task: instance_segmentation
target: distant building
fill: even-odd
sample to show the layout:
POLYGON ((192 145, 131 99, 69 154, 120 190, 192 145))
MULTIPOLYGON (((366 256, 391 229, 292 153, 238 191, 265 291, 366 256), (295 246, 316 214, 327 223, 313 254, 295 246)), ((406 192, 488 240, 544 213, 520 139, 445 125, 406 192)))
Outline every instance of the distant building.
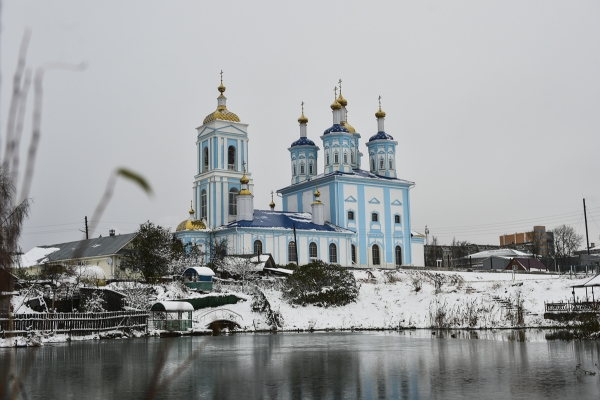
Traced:
POLYGON ((532 231, 508 234, 504 234, 499 237, 500 246, 505 247, 513 247, 527 250, 534 254, 543 255, 547 255, 552 254, 554 243, 554 237, 552 232, 547 232, 544 226, 534 226, 532 231))

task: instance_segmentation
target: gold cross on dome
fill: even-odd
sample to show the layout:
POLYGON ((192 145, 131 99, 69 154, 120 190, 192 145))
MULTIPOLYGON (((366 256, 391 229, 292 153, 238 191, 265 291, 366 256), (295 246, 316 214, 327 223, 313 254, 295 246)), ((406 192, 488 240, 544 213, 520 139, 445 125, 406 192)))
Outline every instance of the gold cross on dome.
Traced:
POLYGON ((223 72, 221 69, 220 73, 221 79, 221 85, 223 82, 223 72))
POLYGON ((271 192, 271 196, 273 202, 273 196, 274 192, 272 191, 271 192))
POLYGON ((304 108, 304 102, 301 103, 302 110, 302 114, 303 114, 304 108))
POLYGON ((342 81, 340 78, 339 80, 338 84, 339 82, 340 93, 341 95, 342 87, 342 81))
POLYGON ((245 175, 246 172, 246 163, 244 160, 243 165, 243 171, 245 175))
POLYGON ((337 99, 337 90, 338 88, 336 87, 338 86, 334 87, 335 99, 337 99))
POLYGON ((379 106, 381 109, 381 96, 378 97, 379 102, 379 106))

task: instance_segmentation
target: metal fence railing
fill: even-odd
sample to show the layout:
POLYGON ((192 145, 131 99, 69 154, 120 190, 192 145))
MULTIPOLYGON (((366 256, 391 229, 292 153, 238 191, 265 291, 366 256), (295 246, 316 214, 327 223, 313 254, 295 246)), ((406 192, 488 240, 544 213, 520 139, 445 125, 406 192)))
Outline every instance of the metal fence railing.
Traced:
POLYGON ((549 303, 545 303, 545 311, 549 313, 567 313, 590 312, 600 312, 600 301, 593 301, 591 302, 569 302, 549 303))

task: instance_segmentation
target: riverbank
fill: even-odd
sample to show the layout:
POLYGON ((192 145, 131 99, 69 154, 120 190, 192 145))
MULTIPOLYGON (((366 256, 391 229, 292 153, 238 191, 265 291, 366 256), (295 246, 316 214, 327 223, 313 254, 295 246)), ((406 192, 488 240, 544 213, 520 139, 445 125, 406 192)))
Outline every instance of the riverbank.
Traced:
MULTIPOLYGON (((395 329, 418 328, 459 328, 478 329, 526 327, 531 328, 560 327, 565 325, 544 318, 545 302, 565 301, 572 298, 571 286, 579 281, 556 275, 468 272, 438 272, 406 270, 392 272, 374 271, 353 271, 361 289, 357 301, 342 307, 293 306, 284 301, 280 289, 263 289, 272 310, 280 313, 284 321, 282 331, 309 330, 395 329)), ((248 302, 223 307, 242 315, 244 330, 263 330, 271 328, 264 319, 252 311, 248 302)), ((201 315, 204 310, 197 310, 194 316, 201 315)))

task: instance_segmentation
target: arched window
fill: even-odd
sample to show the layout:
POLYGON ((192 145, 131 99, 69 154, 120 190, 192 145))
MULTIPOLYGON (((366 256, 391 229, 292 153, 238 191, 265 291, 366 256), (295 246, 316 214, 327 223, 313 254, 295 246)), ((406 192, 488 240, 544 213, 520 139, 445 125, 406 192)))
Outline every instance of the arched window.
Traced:
POLYGON ((204 150, 203 160, 204 162, 203 172, 204 172, 208 171, 209 167, 209 152, 208 147, 205 147, 204 150))
POLYGON ((395 263, 396 267, 400 267, 402 264, 402 251, 400 246, 396 246, 395 249, 395 263))
POLYGON ((301 163, 300 168, 300 174, 303 175, 305 174, 305 167, 303 163, 301 163))
POLYGON ((343 158, 344 158, 344 164, 347 164, 348 163, 348 159, 347 154, 345 151, 343 158))
POLYGON ((380 251, 379 246, 375 244, 375 245, 372 246, 372 259, 373 265, 379 265, 381 264, 380 259, 380 251))
POLYGON ((384 168, 384 159, 382 158, 380 158, 380 170, 383 170, 384 168))
POLYGON ((372 163, 371 161, 372 167, 372 171, 375 171, 375 160, 373 159, 371 159, 372 163))
POLYGON ((293 168, 293 174, 295 177, 296 173, 296 166, 294 163, 293 168))
POLYGON ((312 175, 313 175, 313 165, 311 162, 309 165, 309 174, 312 175))
POLYGON ((228 169, 231 170, 236 170, 236 148, 233 146, 229 146, 228 149, 228 169))
POLYGON ((352 150, 351 155, 351 163, 354 164, 354 153, 352 150))
POLYGON ((395 215, 394 218, 394 223, 396 224, 400 224, 401 222, 401 216, 399 215, 395 215))
POLYGON ((288 245, 288 262, 297 262, 298 260, 297 261, 296 245, 294 241, 290 241, 288 245))
POLYGON ((354 264, 356 264, 356 247, 353 243, 351 246, 351 259, 354 264))
POLYGON ((335 244, 333 243, 332 242, 329 246, 329 262, 332 263, 337 263, 338 261, 337 252, 337 248, 335 244))
POLYGON ((230 189, 229 194, 229 214, 230 216, 235 215, 237 215, 237 196, 239 192, 237 188, 234 187, 230 189))
POLYGON ((393 165, 392 158, 390 158, 389 161, 389 168, 390 170, 393 169, 393 165))
POLYGON ((309 245, 309 256, 312 260, 313 258, 316 259, 317 257, 317 244, 313 242, 312 241, 309 245))
POLYGON ((326 165, 329 165, 330 163, 329 153, 326 153, 326 165))
POLYGON ((204 188, 201 192, 201 218, 207 218, 207 194, 205 189, 204 188))
POLYGON ((261 241, 259 240, 255 240, 254 243, 254 255, 259 255, 263 253, 263 246, 261 241))
POLYGON ((339 155, 336 151, 334 154, 334 164, 338 164, 339 162, 339 155))
POLYGON ((372 222, 378 222, 378 214, 374 212, 373 214, 372 212, 372 222))

